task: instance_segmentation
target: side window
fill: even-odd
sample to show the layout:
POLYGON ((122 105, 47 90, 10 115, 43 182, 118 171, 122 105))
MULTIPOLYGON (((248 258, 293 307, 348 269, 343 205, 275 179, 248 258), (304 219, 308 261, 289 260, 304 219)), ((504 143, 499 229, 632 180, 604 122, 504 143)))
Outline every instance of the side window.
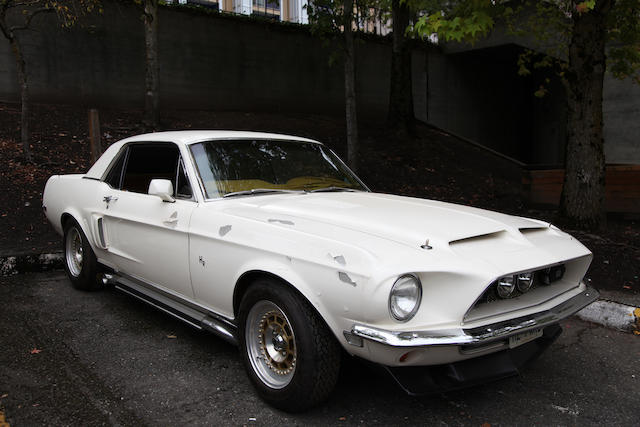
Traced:
POLYGON ((175 198, 186 199, 192 199, 193 193, 187 176, 185 171, 184 164, 181 157, 178 161, 178 172, 176 178, 176 182, 174 185, 175 198))
POLYGON ((150 144, 133 144, 129 147, 129 151, 121 187, 123 191, 142 193, 147 194, 151 179, 169 179, 175 186, 178 167, 179 152, 178 147, 171 143, 154 143, 150 144))
POLYGON ((111 168, 105 177, 104 182, 105 182, 115 189, 119 189, 121 184, 122 174, 127 152, 127 148, 119 152, 117 160, 113 163, 111 168))

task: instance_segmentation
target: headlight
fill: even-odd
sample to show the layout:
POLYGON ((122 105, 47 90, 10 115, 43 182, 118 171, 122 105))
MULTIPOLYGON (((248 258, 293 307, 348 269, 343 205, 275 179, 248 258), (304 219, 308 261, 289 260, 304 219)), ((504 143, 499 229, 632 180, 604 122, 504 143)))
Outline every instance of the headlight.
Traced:
POLYGON ((496 287, 499 297, 503 298, 507 298, 514 292, 516 285, 514 280, 514 276, 505 276, 498 279, 497 288, 496 287))
POLYGON ((391 289, 389 300, 389 310, 393 318, 400 321, 408 321, 415 315, 420 305, 422 290, 420 280, 415 276, 411 274, 401 276, 397 279, 391 289))
POLYGON ((521 273, 517 275, 517 286, 519 291, 523 293, 527 292, 531 287, 533 285, 534 279, 534 275, 531 271, 526 273, 521 273))

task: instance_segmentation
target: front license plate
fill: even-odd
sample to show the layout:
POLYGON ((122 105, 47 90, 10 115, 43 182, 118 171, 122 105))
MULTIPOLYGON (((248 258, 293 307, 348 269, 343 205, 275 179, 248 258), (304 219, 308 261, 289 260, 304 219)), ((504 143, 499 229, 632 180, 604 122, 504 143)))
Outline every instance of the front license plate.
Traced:
POLYGON ((509 337, 509 347, 514 348, 534 340, 542 336, 544 331, 540 328, 541 329, 536 329, 525 332, 509 337))

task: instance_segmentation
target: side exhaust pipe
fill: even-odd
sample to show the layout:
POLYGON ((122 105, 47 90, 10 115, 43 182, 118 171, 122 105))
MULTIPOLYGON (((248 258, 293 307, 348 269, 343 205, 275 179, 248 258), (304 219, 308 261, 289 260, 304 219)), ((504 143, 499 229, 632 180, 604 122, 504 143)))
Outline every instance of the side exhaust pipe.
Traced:
POLYGON ((116 280, 114 276, 112 274, 104 273, 102 276, 101 280, 103 285, 107 286, 108 285, 114 285, 116 284, 116 280))

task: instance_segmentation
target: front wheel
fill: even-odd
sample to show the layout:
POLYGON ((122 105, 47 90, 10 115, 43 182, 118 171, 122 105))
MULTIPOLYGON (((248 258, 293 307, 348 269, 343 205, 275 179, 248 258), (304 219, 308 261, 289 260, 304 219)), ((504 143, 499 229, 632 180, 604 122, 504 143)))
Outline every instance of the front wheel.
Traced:
POLYGON ((96 290, 102 287, 97 275, 98 271, 98 266, 96 257, 86 237, 78 223, 74 219, 70 219, 65 223, 63 236, 64 264, 65 270, 73 286, 78 289, 87 290, 96 290))
POLYGON ((341 356, 340 348, 333 335, 326 325, 309 303, 289 288, 273 280, 263 279, 253 284, 243 298, 240 306, 239 319, 240 348, 247 373, 261 398, 276 407, 291 412, 299 412, 309 408, 326 399, 333 389, 338 379, 341 356))

